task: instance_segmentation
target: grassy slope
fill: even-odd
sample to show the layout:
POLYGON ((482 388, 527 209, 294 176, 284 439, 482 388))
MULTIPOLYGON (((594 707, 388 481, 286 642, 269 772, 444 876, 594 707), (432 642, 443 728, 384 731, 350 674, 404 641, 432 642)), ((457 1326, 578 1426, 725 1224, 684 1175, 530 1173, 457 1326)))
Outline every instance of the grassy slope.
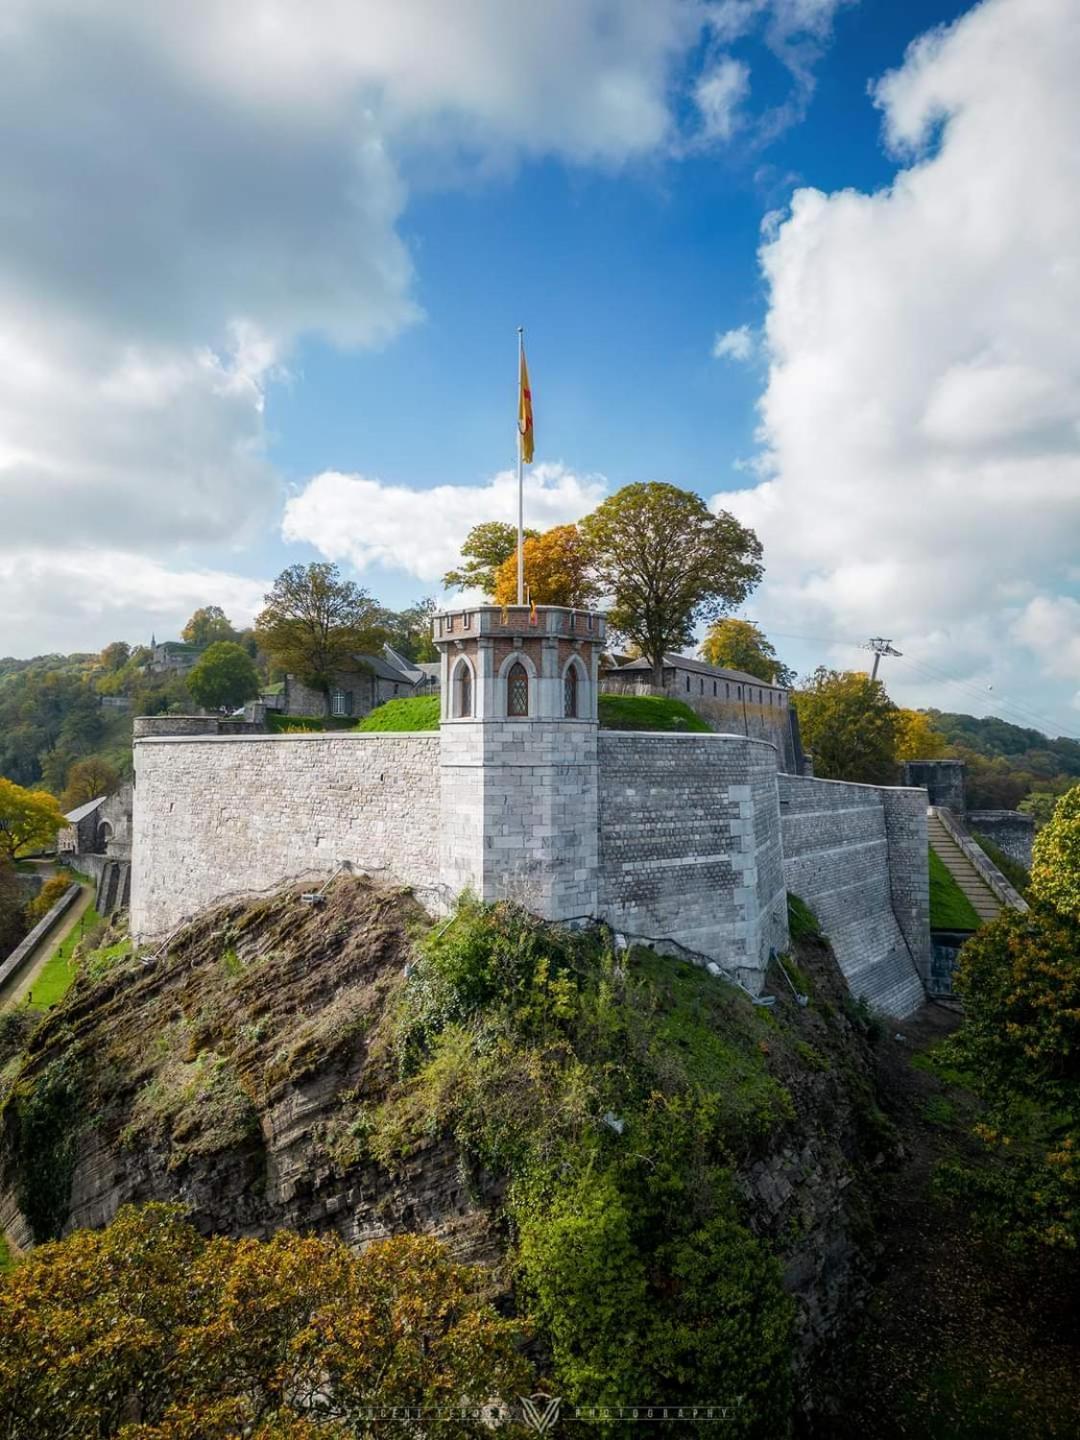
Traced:
MULTIPOLYGON (((647 731, 685 733, 711 733, 710 728, 686 703, 664 697, 611 695, 603 694, 599 698, 599 722, 602 729, 626 731, 647 731)), ((440 704, 438 696, 420 696, 392 700, 375 709, 355 727, 358 731, 404 732, 438 729, 440 704)))
POLYGON ((936 852, 931 848, 929 852, 930 874, 929 880, 930 896, 930 924, 932 929, 961 931, 978 929, 980 924, 977 914, 936 852))
POLYGON ((390 700, 372 711, 354 727, 362 732, 408 732, 438 730, 440 720, 440 698, 436 695, 424 695, 390 700))

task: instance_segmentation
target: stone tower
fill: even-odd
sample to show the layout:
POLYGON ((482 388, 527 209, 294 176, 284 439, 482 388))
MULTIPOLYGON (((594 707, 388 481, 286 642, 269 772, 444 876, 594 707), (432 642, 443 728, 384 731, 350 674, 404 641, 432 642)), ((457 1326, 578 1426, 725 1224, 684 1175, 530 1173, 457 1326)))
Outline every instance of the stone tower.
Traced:
POLYGON ((597 705, 599 660, 605 634, 605 617, 596 611, 549 606, 531 607, 479 605, 443 612, 434 617, 434 636, 442 664, 440 877, 448 901, 466 888, 482 900, 516 899, 547 919, 568 920, 597 914, 598 845, 597 705))

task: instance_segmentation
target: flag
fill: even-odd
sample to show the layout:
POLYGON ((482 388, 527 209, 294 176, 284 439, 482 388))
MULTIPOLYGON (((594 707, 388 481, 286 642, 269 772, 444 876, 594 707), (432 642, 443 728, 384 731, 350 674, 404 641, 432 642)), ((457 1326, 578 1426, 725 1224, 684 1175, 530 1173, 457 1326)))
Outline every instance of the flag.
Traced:
POLYGON ((522 462, 533 463, 534 439, 532 397, 523 343, 520 348, 519 375, 519 412, 518 423, 522 462))

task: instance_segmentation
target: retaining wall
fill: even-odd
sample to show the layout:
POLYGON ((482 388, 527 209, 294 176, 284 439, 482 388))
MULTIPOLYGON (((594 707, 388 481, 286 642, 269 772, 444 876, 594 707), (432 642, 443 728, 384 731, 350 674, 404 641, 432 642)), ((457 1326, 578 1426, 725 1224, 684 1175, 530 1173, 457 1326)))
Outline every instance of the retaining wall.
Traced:
POLYGON ((185 918, 230 895, 256 893, 306 875, 324 875, 346 858, 360 868, 428 890, 438 873, 438 734, 292 734, 276 736, 194 735, 136 738, 130 926, 141 939, 165 933, 185 918))
POLYGON ((922 978, 930 973, 926 796, 922 789, 901 790, 782 775, 778 779, 786 887, 811 905, 831 943, 851 991, 890 1015, 903 1016, 917 1008, 924 998, 922 978))
POLYGON ((771 949, 783 949, 788 941, 786 900, 781 852, 775 751, 772 745, 740 736, 601 733, 599 737, 600 866, 598 881, 599 913, 617 929, 654 938, 670 938, 740 971, 749 988, 760 988, 771 949))
POLYGON ((1032 863, 1032 852, 1035 833, 1035 822, 1032 816, 1023 812, 1006 810, 969 811, 965 817, 968 828, 989 840, 1006 855, 1030 871, 1032 863))

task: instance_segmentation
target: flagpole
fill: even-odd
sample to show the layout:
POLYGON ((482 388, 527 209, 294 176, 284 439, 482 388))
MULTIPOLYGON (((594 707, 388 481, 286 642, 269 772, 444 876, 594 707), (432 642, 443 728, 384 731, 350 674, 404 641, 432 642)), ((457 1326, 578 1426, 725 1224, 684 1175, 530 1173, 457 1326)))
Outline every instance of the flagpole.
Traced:
POLYGON ((524 602, 523 523, 523 440, 520 411, 521 398, 520 394, 523 352, 523 327, 519 326, 517 330, 518 340, 518 369, 519 411, 517 423, 518 495, 517 560, 517 603, 520 607, 524 602))

